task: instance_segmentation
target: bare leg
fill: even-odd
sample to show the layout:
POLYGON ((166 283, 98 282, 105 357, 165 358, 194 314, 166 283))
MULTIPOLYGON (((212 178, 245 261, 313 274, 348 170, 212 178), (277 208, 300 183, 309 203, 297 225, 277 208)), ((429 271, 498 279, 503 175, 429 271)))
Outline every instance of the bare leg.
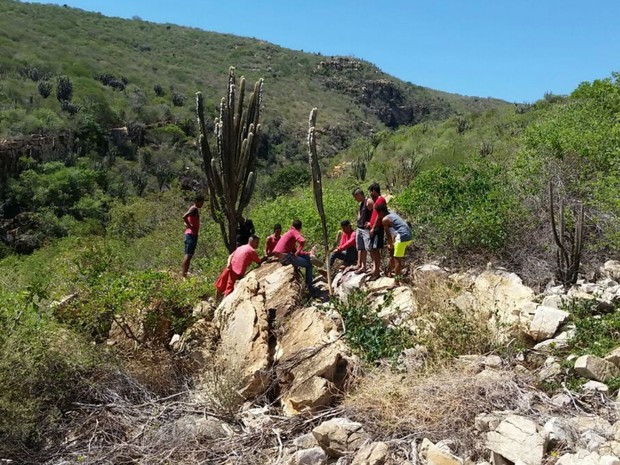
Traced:
POLYGON ((376 278, 380 277, 381 261, 380 249, 372 249, 370 252, 373 263, 373 266, 371 272, 371 277, 376 278))
POLYGON ((367 251, 365 250, 362 250, 358 251, 358 263, 354 270, 357 273, 364 273, 366 270, 366 265, 367 251))
POLYGON ((394 273, 397 277, 398 276, 401 274, 402 266, 402 258, 393 258, 390 260, 393 260, 395 262, 394 267, 394 273))
POLYGON ((188 272, 193 255, 185 255, 182 262, 182 277, 186 277, 188 272))

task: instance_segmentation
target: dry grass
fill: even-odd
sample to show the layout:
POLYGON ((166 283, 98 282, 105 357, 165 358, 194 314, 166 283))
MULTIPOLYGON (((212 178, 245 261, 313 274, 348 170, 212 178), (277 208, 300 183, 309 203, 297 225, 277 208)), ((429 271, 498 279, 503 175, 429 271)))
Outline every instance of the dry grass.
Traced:
POLYGON ((499 347, 497 336, 490 328, 487 319, 477 312, 465 311, 458 308, 451 300, 458 296, 459 290, 444 277, 431 275, 424 275, 414 280, 414 292, 418 305, 418 310, 414 315, 416 330, 414 336, 415 343, 426 347, 431 362, 442 362, 447 359, 460 355, 473 354, 484 354, 494 351, 499 347))
POLYGON ((457 440, 458 454, 474 454, 478 448, 477 439, 480 435, 474 429, 474 416, 487 412, 509 410, 519 414, 534 414, 533 400, 544 400, 544 396, 531 387, 531 379, 503 371, 492 377, 477 376, 471 367, 455 366, 444 368, 429 374, 408 374, 396 373, 385 367, 369 373, 358 382, 356 390, 344 401, 344 414, 349 418, 362 423, 377 440, 419 440, 427 438, 434 442, 445 439, 457 440))

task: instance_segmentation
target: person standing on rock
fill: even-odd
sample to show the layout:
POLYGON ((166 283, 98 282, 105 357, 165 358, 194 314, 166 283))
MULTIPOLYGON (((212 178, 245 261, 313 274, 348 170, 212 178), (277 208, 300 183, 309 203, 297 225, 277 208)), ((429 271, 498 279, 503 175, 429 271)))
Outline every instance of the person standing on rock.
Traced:
POLYGON ((286 265, 291 264, 295 266, 305 268, 305 278, 308 291, 313 294, 317 293, 318 289, 313 286, 313 267, 311 257, 308 253, 303 251, 305 240, 300 232, 302 228, 302 222, 298 219, 294 220, 290 229, 286 233, 281 236, 274 249, 274 253, 278 258, 281 264, 286 265))
POLYGON ((373 199, 373 205, 371 215, 369 222, 370 238, 370 252, 373 263, 370 279, 375 279, 380 276, 381 262, 381 250, 384 244, 384 229, 378 216, 376 207, 380 205, 385 205, 387 209, 387 204, 384 197, 380 194, 380 187, 378 183, 374 183, 369 186, 370 197, 373 199))
POLYGON ((256 263, 259 265, 266 260, 266 256, 260 259, 256 250, 259 244, 259 238, 255 235, 251 235, 247 244, 240 246, 229 256, 227 265, 218 278, 215 284, 218 301, 223 296, 230 294, 234 289, 235 283, 244 276, 251 263, 256 263))
POLYGON ((406 247, 413 242, 412 232, 408 224, 397 214, 389 211, 386 202, 375 206, 375 211, 377 212, 379 220, 384 228, 388 243, 388 249, 390 252, 390 260, 386 276, 390 276, 393 274, 397 276, 401 275, 402 265, 402 260, 405 254, 406 247))
POLYGON ((186 277, 189 270, 190 264, 196 249, 200 225, 200 218, 199 211, 202 207, 204 203, 204 196, 200 195, 197 195, 188 210, 183 216, 183 221, 186 228, 184 234, 184 258, 182 262, 182 276, 186 277))
POLYGON ((276 223, 273 229, 273 234, 267 237, 265 245, 265 256, 270 257, 274 256, 274 249, 281 237, 281 232, 282 228, 280 224, 276 223))
POLYGON ((373 201, 370 197, 366 198, 362 189, 356 188, 353 192, 353 197, 359 204, 357 219, 356 239, 357 259, 357 265, 352 269, 357 273, 366 273, 366 264, 367 254, 370 249, 370 220, 373 209, 373 201))

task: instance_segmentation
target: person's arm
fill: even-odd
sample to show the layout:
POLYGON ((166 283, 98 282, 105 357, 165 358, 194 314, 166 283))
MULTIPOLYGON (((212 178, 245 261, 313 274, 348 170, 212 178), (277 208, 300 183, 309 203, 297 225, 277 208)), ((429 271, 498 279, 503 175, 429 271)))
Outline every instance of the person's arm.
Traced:
POLYGON ((191 206, 186 213, 182 216, 185 225, 187 226, 185 227, 191 227, 187 219, 189 216, 193 216, 196 214, 197 208, 196 206, 191 206))
POLYGON ((302 254, 305 243, 305 240, 303 236, 297 231, 295 233, 295 238, 298 245, 295 255, 299 255, 302 254))
POLYGON ((354 230, 353 232, 346 242, 338 247, 338 251, 344 251, 351 247, 355 245, 356 236, 356 232, 354 230))
POLYGON ((227 268, 230 269, 231 269, 231 266, 232 260, 234 256, 236 251, 232 253, 231 253, 228 258, 227 263, 227 268))
POLYGON ((267 257, 269 255, 268 248, 269 250, 270 240, 270 235, 265 242, 264 251, 264 255, 267 257))
POLYGON ((392 223, 389 218, 385 217, 384 217, 382 221, 383 227, 385 231, 385 236, 387 237, 388 245, 388 249, 392 250, 393 246, 393 238, 391 233, 390 228, 392 225, 392 223))
MULTIPOLYGON (((374 208, 374 201, 371 199, 373 198, 368 198, 366 203, 366 207, 372 214, 372 212, 374 208)), ((372 226, 368 220, 365 224, 365 227, 372 230, 372 226)))
POLYGON ((336 237, 334 244, 334 247, 333 251, 336 251, 340 250, 340 243, 342 238, 342 234, 343 234, 342 230, 339 230, 336 237))

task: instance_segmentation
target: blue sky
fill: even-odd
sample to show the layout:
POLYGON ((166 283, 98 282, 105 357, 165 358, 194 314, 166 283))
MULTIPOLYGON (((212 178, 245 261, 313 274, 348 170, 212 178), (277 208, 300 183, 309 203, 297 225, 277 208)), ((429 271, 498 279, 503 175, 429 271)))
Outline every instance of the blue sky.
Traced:
POLYGON ((581 82, 610 76, 613 71, 620 71, 620 26, 620 0, 595 0, 591 2, 572 0, 326 0, 265 0, 254 2, 230 0, 64 0, 59 2, 44 1, 39 3, 61 3, 110 16, 129 18, 136 15, 144 20, 190 26, 212 31, 258 38, 289 48, 331 55, 350 55, 370 61, 386 72, 405 81, 449 92, 486 97, 495 97, 517 102, 535 101, 548 92, 567 95, 581 82))

